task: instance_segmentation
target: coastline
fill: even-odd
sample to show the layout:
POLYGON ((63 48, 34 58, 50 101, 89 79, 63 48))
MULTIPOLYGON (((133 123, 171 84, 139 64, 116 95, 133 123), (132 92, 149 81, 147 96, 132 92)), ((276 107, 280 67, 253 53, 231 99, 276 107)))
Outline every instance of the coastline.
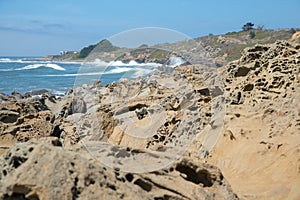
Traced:
POLYGON ((179 66, 169 73, 155 72, 148 76, 131 80, 124 79, 103 86, 99 81, 74 88, 61 97, 42 91, 37 96, 25 97, 16 93, 12 96, 0 95, 0 134, 0 166, 4 169, 0 173, 0 179, 3 185, 0 191, 0 196, 7 195, 16 184, 37 185, 42 186, 46 192, 40 192, 34 188, 30 188, 41 198, 48 196, 55 198, 65 197, 62 191, 70 191, 76 181, 72 179, 72 174, 79 174, 77 182, 84 184, 86 180, 93 180, 92 183, 102 183, 78 189, 84 197, 90 197, 92 190, 98 197, 113 190, 105 186, 111 184, 121 193, 133 195, 139 194, 142 198, 155 196, 150 192, 155 189, 155 195, 168 193, 173 197, 194 199, 211 195, 228 199, 247 198, 253 194, 259 199, 273 198, 275 189, 282 188, 276 195, 281 199, 300 196, 297 187, 299 183, 299 162, 294 162, 299 153, 298 143, 300 127, 299 123, 300 75, 298 58, 300 54, 299 43, 288 41, 279 41, 272 44, 254 46, 243 50, 241 58, 223 67, 214 68, 197 65, 179 66), (57 177, 67 177, 71 184, 65 180, 58 185, 49 184, 57 177), (18 165, 9 165, 18 157, 18 165), (65 169, 57 172, 58 165, 65 169), (33 178, 38 172, 40 179, 33 178), (262 185, 254 185, 258 180, 262 185), (50 192, 54 190, 61 191, 56 193, 50 192), (65 175, 70 169, 72 173, 65 175), (51 180, 45 182, 46 177, 51 180))
POLYGON ((0 200, 227 200, 300 200, 300 29, 299 18, 300 0, 292 0, 288 2, 274 1, 228 1, 133 1, 0 1, 0 160, 0 200))

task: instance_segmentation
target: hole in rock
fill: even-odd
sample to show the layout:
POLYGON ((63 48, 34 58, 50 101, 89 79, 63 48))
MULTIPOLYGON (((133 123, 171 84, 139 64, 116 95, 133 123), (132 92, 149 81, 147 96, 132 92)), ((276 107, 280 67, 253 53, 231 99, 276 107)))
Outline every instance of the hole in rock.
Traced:
POLYGON ((152 187, 152 185, 148 183, 141 179, 138 179, 133 183, 139 186, 144 190, 148 192, 151 191, 152 187))
POLYGON ((176 170, 186 175, 186 180, 190 181, 196 184, 198 184, 202 183, 204 186, 205 187, 210 187, 214 184, 213 183, 211 179, 210 174, 207 170, 203 169, 198 172, 194 171, 196 170, 192 168, 189 166, 180 164, 176 166, 176 170))
POLYGON ((14 168, 18 168, 21 164, 25 162, 27 159, 22 157, 14 157, 16 156, 12 157, 12 159, 10 163, 11 164, 12 164, 14 168))
POLYGON ((130 182, 132 181, 134 177, 133 176, 133 175, 129 173, 125 175, 126 180, 130 182))
POLYGON ((236 77, 243 76, 245 76, 249 73, 250 69, 245 67, 242 67, 238 68, 237 72, 235 74, 236 77))
POLYGON ((254 87, 254 85, 252 84, 247 84, 244 88, 243 92, 244 91, 252 91, 254 87))

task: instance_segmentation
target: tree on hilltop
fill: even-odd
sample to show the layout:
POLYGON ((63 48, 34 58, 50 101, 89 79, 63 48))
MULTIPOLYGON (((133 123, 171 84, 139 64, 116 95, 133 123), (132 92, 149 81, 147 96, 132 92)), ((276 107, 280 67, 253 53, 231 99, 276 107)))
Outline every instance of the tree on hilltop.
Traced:
POLYGON ((244 26, 243 24, 242 30, 244 31, 248 31, 253 29, 254 24, 250 22, 246 23, 244 26))

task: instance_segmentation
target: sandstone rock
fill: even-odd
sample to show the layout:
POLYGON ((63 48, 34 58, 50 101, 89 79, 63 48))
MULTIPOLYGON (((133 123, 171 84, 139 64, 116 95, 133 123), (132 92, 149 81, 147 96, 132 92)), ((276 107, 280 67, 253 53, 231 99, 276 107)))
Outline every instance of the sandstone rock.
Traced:
POLYGON ((5 95, 0 93, 0 103, 7 101, 13 101, 14 100, 13 97, 5 95))
POLYGON ((1 126, 0 131, 0 135, 5 135, 9 134, 13 136, 15 142, 20 141, 26 141, 32 138, 37 138, 41 137, 50 136, 54 130, 54 126, 53 124, 55 119, 54 116, 44 103, 43 99, 38 98, 34 98, 28 97, 30 98, 23 99, 23 98, 16 101, 9 98, 4 102, 0 104, 0 122, 1 126))
POLYGON ((127 173, 121 172, 117 169, 111 169, 101 165, 84 153, 79 153, 63 150, 60 146, 56 139, 49 138, 48 140, 40 141, 31 140, 29 143, 17 145, 1 158, 0 165, 2 165, 2 169, 0 177, 0 197, 5 199, 12 198, 43 199, 140 199, 158 199, 162 198, 181 199, 198 199, 209 198, 238 199, 218 169, 208 164, 194 163, 184 159, 174 165, 155 173, 141 174, 127 173), (180 183, 180 185, 173 183, 175 182, 180 183))
POLYGON ((294 33, 291 38, 292 42, 294 39, 294 41, 298 39, 299 39, 300 35, 300 34, 299 30, 298 32, 294 33))
MULTIPOLYGON (((5 153, 0 158, 0 198, 5 199, 23 198, 34 199, 178 199, 238 199, 230 187, 229 182, 238 195, 246 199, 254 195, 258 199, 272 199, 276 190, 276 199, 298 198, 299 162, 294 158, 299 157, 300 110, 299 106, 300 92, 299 72, 300 56, 298 43, 279 41, 269 45, 257 45, 244 50, 240 59, 218 69, 198 65, 180 66, 166 73, 156 72, 143 79, 131 80, 126 79, 103 86, 98 82, 72 89, 64 97, 58 98, 46 92, 41 97, 21 96, 17 93, 13 96, 0 95, 0 153, 5 153), (214 165, 218 166, 223 173, 214 165)), ((148 53, 137 57, 142 61, 149 61, 148 53)), ((219 42, 226 44, 234 41, 220 37, 219 42)))
POLYGON ((276 199, 300 198, 300 193, 296 192, 295 185, 300 183, 298 174, 295 169, 297 164, 292 165, 286 163, 293 163, 298 150, 299 132, 300 128, 299 125, 300 117, 298 111, 300 110, 299 105, 300 86, 299 81, 299 59, 300 53, 296 43, 284 41, 277 41, 276 43, 267 45, 257 45, 251 48, 246 48, 243 52, 243 56, 238 60, 227 65, 223 70, 222 75, 225 87, 225 94, 227 101, 227 106, 224 130, 214 149, 206 159, 209 163, 216 164, 222 171, 240 197, 247 199, 251 199, 254 195, 256 199, 267 199, 274 198, 274 190, 278 191, 276 194, 276 199), (289 153, 285 152, 281 148, 289 149, 289 153), (262 183, 259 185, 251 185, 258 182, 262 183), (277 173, 279 169, 282 173, 277 173), (245 179, 247 179, 247 184, 245 184, 245 179))

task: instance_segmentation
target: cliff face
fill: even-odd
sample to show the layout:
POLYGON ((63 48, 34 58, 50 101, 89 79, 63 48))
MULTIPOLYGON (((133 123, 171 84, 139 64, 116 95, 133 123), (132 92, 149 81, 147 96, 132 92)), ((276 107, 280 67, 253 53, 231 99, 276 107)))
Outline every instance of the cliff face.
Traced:
POLYGON ((240 59, 218 69, 199 65, 180 66, 168 73, 156 72, 144 79, 138 79, 133 81, 125 80, 103 86, 98 82, 73 89, 65 97, 59 98, 46 93, 41 97, 27 97, 17 94, 13 96, 0 96, 0 145, 1 149, 0 198, 59 199, 63 198, 72 199, 236 199, 240 197, 246 199, 296 199, 300 197, 297 187, 300 182, 299 168, 300 98, 299 66, 300 62, 300 44, 281 41, 270 45, 258 45, 244 50, 240 59))

